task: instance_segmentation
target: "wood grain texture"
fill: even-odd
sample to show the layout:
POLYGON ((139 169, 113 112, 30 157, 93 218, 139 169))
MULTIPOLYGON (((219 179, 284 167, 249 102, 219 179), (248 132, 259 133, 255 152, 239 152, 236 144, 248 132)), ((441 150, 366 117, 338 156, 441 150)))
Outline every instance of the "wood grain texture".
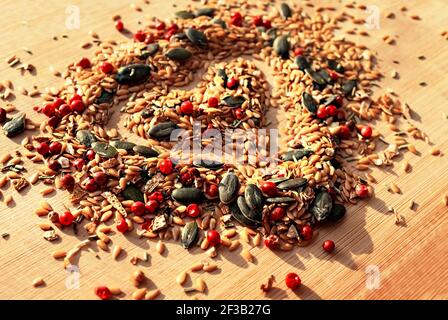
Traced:
MULTIPOLYGON (((216 260, 220 269, 210 274, 192 274, 190 281, 200 276, 207 282, 208 290, 200 299, 253 299, 264 298, 259 287, 272 273, 276 278, 275 289, 266 297, 272 299, 448 299, 448 209, 441 201, 442 195, 448 192, 448 119, 442 117, 442 113, 447 113, 448 91, 448 43, 439 33, 448 29, 446 14, 448 7, 447 1, 365 1, 365 5, 378 5, 381 17, 379 30, 368 30, 370 37, 350 37, 378 51, 382 70, 387 75, 377 92, 393 87, 404 102, 408 102, 419 116, 418 126, 430 136, 435 146, 441 149, 445 157, 430 156, 430 147, 420 141, 415 142, 421 156, 408 154, 404 156, 412 165, 412 173, 403 176, 398 166, 382 171, 376 170, 372 173, 378 180, 375 199, 350 208, 346 218, 336 227, 320 229, 319 237, 311 246, 286 253, 275 253, 260 248, 250 249, 256 257, 255 264, 247 264, 240 255, 241 248, 232 253, 222 249, 216 260), (296 293, 286 289, 283 280, 287 272, 299 272, 304 284, 296 293), (380 269, 380 289, 369 290, 365 283, 368 279, 366 268, 373 265, 380 269), (336 253, 330 256, 322 251, 321 244, 324 239, 333 239, 337 245, 336 253), (393 214, 387 213, 387 206, 394 206, 405 219, 405 226, 395 226, 393 214), (390 194, 383 184, 395 181, 404 192, 400 195, 390 194), (387 45, 380 39, 387 34, 397 36, 397 46, 387 45), (394 69, 400 73, 400 80, 390 79, 389 72, 394 69), (408 209, 409 199, 414 199, 418 206, 415 212, 408 209), (386 19, 385 15, 391 11, 395 12, 396 19, 386 19), (417 13, 423 20, 415 21, 409 17, 417 13), (405 3, 409 11, 402 13, 399 9, 405 3), (418 86, 421 81, 428 82, 427 88, 418 86), (423 54, 427 60, 416 59, 423 54)), ((166 255, 156 254, 156 242, 118 235, 113 236, 113 244, 121 245, 126 252, 115 262, 110 253, 98 252, 99 260, 91 251, 83 250, 79 261, 80 273, 80 289, 66 289, 67 271, 49 254, 56 249, 69 249, 82 239, 67 231, 60 242, 52 243, 45 241, 36 225, 41 220, 32 213, 40 200, 38 192, 44 186, 40 185, 19 195, 11 188, 2 193, 14 195, 15 203, 9 208, 0 202, 0 233, 10 232, 9 240, 0 239, 0 299, 94 299, 93 287, 101 284, 118 286, 130 296, 133 290, 129 276, 137 268, 129 263, 130 256, 147 250, 151 260, 139 266, 149 278, 148 289, 161 288, 161 298, 172 299, 189 298, 175 282, 178 273, 205 258, 200 249, 187 253, 178 244, 168 243, 166 255), (43 276, 47 285, 41 288, 32 288, 32 280, 43 276)), ((140 13, 132 9, 127 1, 55 1, 29 1, 3 0, 2 5, 2 40, 0 44, 0 66, 1 78, 13 81, 15 88, 22 86, 29 89, 35 84, 40 88, 60 85, 62 80, 51 75, 48 69, 51 65, 61 71, 68 62, 91 55, 94 49, 84 50, 79 46, 90 39, 88 32, 93 29, 104 39, 119 39, 123 37, 114 30, 111 16, 121 14, 129 30, 137 30, 139 19, 144 22, 147 15, 168 18, 175 9, 173 3, 182 8, 187 1, 152 0, 150 5, 136 1, 144 10, 140 13), (7 66, 3 59, 16 53, 23 61, 34 64, 38 70, 35 75, 20 76, 20 72, 7 66), (65 25, 67 4, 74 4, 80 8, 81 26, 80 30, 68 30, 65 25), (22 52, 21 47, 32 49, 32 55, 22 52), (51 40, 54 35, 58 35, 59 41, 51 40), (67 33, 68 39, 60 38, 67 33)), ((15 90, 16 98, 11 103, 42 121, 43 117, 31 111, 37 100, 22 96, 15 90)), ((22 136, 11 140, 1 135, 0 140, 0 152, 17 150, 22 136)), ((67 202, 65 193, 58 192, 57 196, 47 199, 58 210, 62 210, 62 205, 67 202)), ((366 18, 367 12, 349 9, 349 12, 366 18)), ((27 162, 28 176, 33 172, 33 166, 27 162)))

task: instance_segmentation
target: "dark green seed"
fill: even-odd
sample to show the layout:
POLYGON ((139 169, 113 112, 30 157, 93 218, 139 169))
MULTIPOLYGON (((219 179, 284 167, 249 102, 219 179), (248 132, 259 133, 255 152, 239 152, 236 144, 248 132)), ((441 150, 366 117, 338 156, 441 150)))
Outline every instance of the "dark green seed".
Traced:
POLYGON ((3 127, 4 132, 7 137, 13 137, 21 133, 25 130, 25 116, 27 116, 23 113, 20 113, 4 124, 3 127))
POLYGON ((285 161, 296 161, 308 156, 312 154, 313 152, 312 150, 306 149, 295 149, 297 150, 293 150, 285 152, 282 156, 281 154, 281 159, 285 161))
POLYGON ((144 196, 140 189, 138 188, 133 184, 130 184, 126 186, 126 187, 123 191, 123 197, 127 200, 139 201, 144 202, 144 196))
POLYGON ((153 56, 158 51, 160 47, 159 47, 158 43, 152 43, 154 44, 149 44, 147 47, 142 53, 139 58, 143 60, 145 60, 151 56, 153 56))
POLYGON ((222 19, 216 18, 212 20, 212 23, 221 26, 222 29, 226 29, 227 27, 226 23, 222 19))
POLYGON ((246 100, 244 97, 240 96, 228 96, 222 99, 227 106, 234 108, 242 106, 242 105, 246 100))
POLYGON ((337 72, 338 73, 343 74, 345 72, 345 68, 340 64, 337 61, 329 59, 328 61, 327 59, 327 64, 329 68, 337 72))
POLYGON ((96 104, 108 104, 112 103, 114 98, 115 94, 114 92, 110 92, 106 90, 103 89, 100 95, 95 101, 96 104))
POLYGON ((247 184, 246 187, 244 196, 245 200, 245 201, 250 209, 258 212, 262 210, 263 206, 263 195, 260 189, 254 184, 247 184))
POLYGON ((96 137, 93 134, 93 133, 88 130, 79 130, 76 135, 77 140, 82 144, 89 148, 91 147, 93 143, 97 141, 96 137))
POLYGON ((195 17, 194 13, 184 10, 179 11, 175 12, 175 16, 182 19, 191 19, 195 18, 195 17))
POLYGON ((214 170, 216 170, 222 168, 224 165, 224 163, 215 160, 207 159, 202 159, 199 161, 197 161, 193 163, 195 166, 209 169, 214 170))
POLYGON ((176 128, 177 130, 177 125, 173 122, 169 121, 167 122, 163 122, 158 124, 154 126, 149 129, 148 134, 151 138, 153 138, 157 140, 164 140, 169 139, 172 133, 176 128))
POLYGON ((318 73, 320 77, 324 79, 326 83, 331 83, 333 81, 329 74, 325 69, 322 69, 317 72, 318 73))
POLYGON ((138 154, 148 158, 155 157, 156 157, 160 154, 159 153, 150 147, 141 145, 137 145, 133 147, 133 151, 138 154))
POLYGON ((259 227, 261 223, 258 221, 251 220, 244 216, 238 206, 237 202, 233 201, 229 206, 230 212, 233 218, 238 221, 241 225, 253 228, 259 227))
POLYGON ((317 111, 318 107, 317 103, 312 96, 312 95, 306 92, 303 92, 302 97, 302 101, 303 105, 307 108, 310 113, 315 114, 317 111))
POLYGON ((170 59, 176 61, 183 62, 191 58, 192 57, 192 53, 189 51, 183 48, 175 48, 170 50, 164 55, 170 59))
POLYGON ((326 106, 331 105, 335 105, 336 103, 336 96, 334 95, 330 95, 320 100, 320 104, 322 104, 326 106))
POLYGON ((285 19, 291 17, 292 13, 291 9, 288 4, 284 3, 283 2, 280 6, 280 10, 281 16, 285 19))
POLYGON ((274 41, 273 46, 274 50, 277 54, 278 55, 284 59, 288 58, 289 56, 290 44, 288 39, 286 35, 281 35, 283 36, 278 36, 274 41))
POLYGON ((343 218, 346 212, 346 208, 341 204, 334 203, 331 211, 327 218, 328 221, 336 222, 343 218))
POLYGON ((268 37, 268 39, 267 43, 269 46, 273 46, 274 42, 277 37, 277 28, 270 28, 266 33, 268 37))
POLYGON ((306 178, 294 178, 296 179, 291 179, 283 182, 278 185, 278 189, 283 190, 293 190, 305 187, 306 186, 308 181, 307 180, 306 178))
POLYGON ((108 158, 114 158, 118 153, 117 149, 114 147, 105 142, 96 142, 92 144, 94 152, 104 158, 110 159, 108 158))
POLYGON ((194 188, 178 188, 180 189, 176 189, 172 192, 172 196, 173 200, 182 204, 201 203, 204 199, 204 195, 202 191, 198 189, 194 188))
POLYGON ((283 203, 289 203, 297 201, 294 198, 290 197, 273 197, 271 198, 267 198, 267 202, 270 203, 280 204, 283 203))
POLYGON ((226 88, 227 84, 228 78, 226 73, 224 69, 218 69, 217 74, 223 81, 224 88, 225 86, 226 88))
POLYGON ((306 68, 305 71, 312 79, 316 84, 321 85, 326 85, 326 81, 325 80, 321 75, 310 68, 306 68))
POLYGON ((318 222, 319 221, 325 220, 330 213, 332 209, 333 205, 333 201, 331 196, 328 192, 324 191, 320 191, 316 196, 312 204, 311 203, 310 212, 314 215, 318 222))
POLYGON ((133 64, 120 68, 116 76, 116 79, 119 84, 125 85, 129 85, 131 86, 140 84, 148 80, 150 75, 151 69, 148 65, 142 64, 133 64))
POLYGON ((274 177, 276 178, 272 178, 266 181, 272 182, 276 184, 280 183, 289 179, 290 178, 284 177, 274 177))
POLYGON ((188 28, 186 31, 186 35, 187 37, 193 45, 203 48, 207 46, 208 45, 208 41, 207 38, 204 33, 196 29, 192 28, 188 28))
POLYGON ((239 180, 237 176, 232 172, 227 172, 223 177, 220 183, 218 188, 220 201, 225 204, 228 204, 232 202, 236 197, 238 193, 240 186, 239 180))
POLYGON ((300 70, 304 71, 312 66, 310 64, 308 61, 305 57, 301 56, 297 56, 295 59, 295 62, 297 66, 298 66, 300 70))
POLYGON ((211 8, 210 7, 206 8, 201 8, 197 10, 196 15, 197 16, 204 16, 213 17, 215 12, 215 8, 211 8))
POLYGON ((357 85, 357 84, 356 80, 349 80, 342 85, 342 89, 343 93, 347 96, 352 96, 357 85))
POLYGON ((173 37, 174 39, 181 40, 186 40, 187 38, 186 34, 183 32, 178 32, 180 33, 176 33, 173 37))
POLYGON ((125 150, 128 152, 133 151, 133 149, 135 145, 135 143, 130 142, 126 141, 114 140, 109 143, 117 149, 120 149, 125 150))
POLYGON ((181 240, 183 248, 187 249, 194 245, 197 239, 198 233, 198 225, 195 220, 191 222, 187 223, 184 227, 182 231, 181 238, 181 240))
POLYGON ((238 207, 245 218, 256 223, 261 221, 262 216, 261 211, 258 211, 250 208, 247 202, 243 196, 239 196, 237 200, 237 203, 238 207))

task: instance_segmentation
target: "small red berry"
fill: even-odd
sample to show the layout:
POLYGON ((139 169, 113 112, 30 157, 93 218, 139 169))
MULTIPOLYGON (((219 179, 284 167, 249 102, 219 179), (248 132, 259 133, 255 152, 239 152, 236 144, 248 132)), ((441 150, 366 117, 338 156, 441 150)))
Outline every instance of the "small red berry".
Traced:
POLYGON ((164 39, 169 41, 174 34, 176 34, 176 31, 172 29, 168 30, 167 30, 164 35, 164 39))
POLYGON ((93 160, 95 157, 95 151, 92 149, 88 149, 90 150, 87 150, 85 155, 88 160, 93 160))
POLYGON ((259 27, 257 26, 262 26, 263 24, 263 20, 261 16, 254 16, 252 19, 253 25, 259 27))
POLYGON ((111 63, 107 62, 103 62, 100 67, 100 69, 103 73, 108 74, 112 73, 114 69, 114 67, 111 63))
POLYGON ((270 29, 272 26, 271 22, 270 20, 265 18, 262 23, 263 25, 266 29, 270 29))
POLYGON ((280 220, 285 216, 285 212, 284 208, 280 207, 275 207, 271 212, 270 214, 271 220, 275 221, 279 221, 280 220))
POLYGON ((215 246, 219 244, 221 240, 220 235, 216 230, 209 230, 207 233, 207 240, 210 246, 215 246))
POLYGON ((70 105, 73 101, 82 100, 82 97, 80 95, 76 94, 69 100, 70 105))
POLYGON ((219 192, 218 187, 217 185, 213 184, 209 184, 206 189, 206 195, 211 198, 215 198, 217 197, 219 192))
POLYGON ((119 30, 117 31, 122 32, 124 29, 124 23, 120 20, 119 20, 115 22, 115 26, 116 30, 119 30))
POLYGON ((243 119, 245 114, 242 110, 241 108, 237 108, 234 112, 235 112, 235 118, 239 120, 243 119))
POLYGON ((98 190, 98 185, 93 178, 89 178, 88 182, 86 183, 85 188, 88 192, 94 192, 98 190))
POLYGON ((84 111, 85 107, 85 105, 82 100, 74 100, 70 105, 70 107, 73 112, 82 113, 84 111))
POLYGON ((105 172, 101 171, 100 171, 93 173, 92 177, 97 185, 102 186, 106 185, 106 184, 108 181, 108 176, 105 172))
POLYGON ((329 70, 328 73, 330 77, 333 81, 336 81, 339 77, 339 76, 335 71, 331 70, 329 70))
POLYGON ((62 149, 62 144, 56 140, 49 145, 49 150, 53 155, 57 155, 61 153, 62 149))
POLYGON ((345 110, 338 109, 337 114, 335 118, 339 121, 342 121, 346 119, 346 115, 344 111, 345 110))
POLYGON ((53 159, 50 159, 48 162, 48 166, 51 170, 56 171, 57 171, 61 169, 61 165, 60 164, 57 160, 53 159))
POLYGON ((47 117, 51 117, 55 115, 56 109, 54 105, 55 104, 48 103, 41 109, 42 113, 44 113, 47 117))
POLYGON ((71 225, 72 224, 74 220, 74 216, 68 211, 65 212, 59 215, 59 223, 65 226, 71 225))
POLYGON ((154 35, 152 34, 147 34, 145 40, 144 39, 145 44, 149 44, 153 43, 155 39, 154 40, 154 35))
POLYGON ((274 249, 278 248, 279 243, 279 239, 278 236, 274 235, 270 235, 264 239, 264 245, 271 250, 276 250, 274 249))
POLYGON ((173 171, 173 164, 171 160, 169 159, 164 159, 160 161, 159 165, 159 169, 164 175, 168 175, 172 173, 173 171))
POLYGON ((239 83, 239 82, 238 78, 234 77, 232 77, 227 83, 227 87, 230 89, 236 89, 238 87, 239 83))
POLYGON ((329 105, 325 107, 325 111, 327 115, 328 116, 333 117, 337 115, 337 111, 338 111, 337 107, 333 105, 329 105))
POLYGON ((191 115, 193 113, 194 109, 192 102, 187 100, 187 101, 182 102, 180 109, 181 113, 187 115, 191 115))
POLYGON ((159 205, 158 201, 150 199, 146 204, 145 207, 148 212, 152 214, 153 213, 158 209, 159 205))
POLYGON ((297 56, 302 56, 304 52, 304 49, 299 47, 298 47, 294 49, 294 55, 297 56))
POLYGON ((61 116, 58 114, 53 115, 55 116, 50 117, 50 119, 48 121, 48 125, 53 128, 56 128, 59 124, 61 120, 61 116))
POLYGON ((67 189, 71 189, 74 185, 75 184, 75 180, 73 176, 70 174, 65 174, 61 179, 61 183, 63 187, 67 189))
POLYGON ((302 239, 305 240, 310 240, 312 238, 313 232, 312 227, 308 225, 304 225, 300 230, 299 234, 302 239))
POLYGON ((243 20, 242 15, 238 12, 234 12, 233 14, 232 12, 230 23, 235 26, 241 27, 242 25, 243 20))
POLYGON ((334 241, 330 240, 325 240, 327 241, 324 241, 322 246, 324 250, 325 251, 329 253, 333 252, 335 248, 335 244, 334 241))
POLYGON ((53 103, 53 105, 56 109, 60 107, 61 105, 65 104, 65 100, 61 99, 62 98, 57 98, 53 103))
POLYGON ((36 151, 40 154, 44 156, 49 153, 50 149, 48 144, 45 142, 40 143, 36 148, 36 151))
POLYGON ((89 68, 91 65, 91 63, 89 59, 85 57, 81 58, 77 64, 79 66, 83 69, 89 68))
POLYGON ((194 178, 192 174, 190 172, 186 172, 182 174, 181 175, 179 179, 182 184, 186 186, 190 185, 194 182, 194 178))
POLYGON ((343 103, 343 97, 341 96, 337 96, 335 99, 335 103, 340 107, 342 107, 343 103))
POLYGON ((76 159, 73 164, 75 168, 79 171, 81 171, 85 165, 85 163, 84 159, 80 158, 78 159, 76 159))
POLYGON ((110 290, 106 287, 105 286, 101 286, 96 288, 95 289, 95 293, 99 298, 103 300, 107 300, 111 298, 112 294, 110 290))
POLYGON ((131 212, 138 216, 144 215, 146 208, 144 203, 140 201, 137 201, 133 203, 131 207, 131 212))
POLYGON ((327 114, 325 107, 321 107, 317 110, 316 114, 319 119, 326 119, 328 115, 327 114))
POLYGON ((157 24, 156 22, 155 28, 160 31, 163 30, 165 30, 166 26, 164 22, 160 21, 157 24))
POLYGON ((72 110, 71 109, 69 105, 64 103, 60 106, 59 106, 58 110, 60 114, 62 117, 67 115, 70 114, 72 110))
POLYGON ((363 184, 358 184, 355 189, 355 192, 357 196, 361 198, 365 198, 369 195, 369 191, 367 185, 363 184))
POLYGON ((140 30, 141 31, 137 31, 134 35, 134 37, 133 35, 135 41, 140 42, 144 42, 146 38, 146 34, 145 32, 140 30))
POLYGON ((162 203, 164 199, 164 197, 162 193, 163 192, 157 191, 154 192, 150 195, 148 199, 150 200, 154 200, 158 202, 158 203, 162 203))
POLYGON ((194 218, 199 216, 201 214, 201 210, 199 206, 196 204, 191 204, 189 205, 188 205, 186 213, 187 213, 187 215, 194 218))
POLYGON ((348 139, 350 136, 350 128, 346 125, 342 125, 339 127, 338 136, 342 139, 348 139))
POLYGON ((178 25, 174 23, 173 23, 168 26, 168 30, 171 31, 171 30, 175 32, 177 32, 179 29, 178 25))
POLYGON ((208 107, 214 108, 218 107, 219 102, 218 98, 214 97, 210 97, 208 100, 208 107))
POLYGON ((265 181, 261 183, 260 187, 263 193, 265 193, 267 196, 272 197, 276 196, 278 194, 278 190, 276 184, 271 181, 265 181))
POLYGON ((286 275, 285 282, 286 286, 291 289, 294 290, 298 289, 301 284, 301 280, 299 276, 295 273, 289 273, 286 275))
POLYGON ((119 232, 124 233, 128 231, 129 227, 125 219, 121 218, 120 219, 116 224, 116 227, 119 232))
POLYGON ((360 131, 361 136, 366 139, 370 139, 372 136, 372 128, 369 126, 363 126, 360 131))
POLYGON ((4 123, 5 122, 7 117, 7 113, 5 109, 4 108, 0 108, 0 123, 4 123))

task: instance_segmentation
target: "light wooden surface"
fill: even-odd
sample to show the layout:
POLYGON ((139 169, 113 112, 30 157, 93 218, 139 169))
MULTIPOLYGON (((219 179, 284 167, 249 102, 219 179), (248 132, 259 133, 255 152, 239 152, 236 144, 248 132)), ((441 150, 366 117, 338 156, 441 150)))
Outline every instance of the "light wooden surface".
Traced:
MULTIPOLYGON (((405 155, 413 167, 412 174, 402 175, 398 167, 383 171, 376 170, 372 173, 380 181, 376 187, 376 198, 349 209, 346 218, 335 227, 320 229, 320 236, 311 246, 286 253, 276 253, 263 249, 251 249, 256 256, 256 264, 247 265, 238 252, 230 253, 223 249, 216 259, 221 270, 212 274, 200 274, 206 281, 209 289, 206 295, 199 295, 199 299, 253 299, 264 298, 258 287, 273 273, 277 278, 276 287, 267 297, 274 299, 419 299, 448 298, 448 209, 441 202, 442 195, 448 191, 448 121, 441 113, 447 113, 448 83, 448 43, 439 33, 448 29, 447 20, 448 3, 444 0, 422 1, 369 1, 364 4, 377 4, 381 12, 380 30, 368 30, 370 37, 352 37, 378 51, 382 70, 387 76, 381 84, 380 92, 393 87, 404 102, 408 102, 420 117, 417 124, 446 155, 442 158, 429 155, 430 147, 418 140, 415 145, 421 152, 421 156, 405 155), (286 290, 283 279, 288 272, 299 272, 304 284, 296 293, 286 290), (365 286, 368 279, 366 268, 372 265, 378 267, 380 272, 380 288, 371 291, 365 286), (395 226, 393 214, 387 213, 387 206, 394 206, 405 218, 406 226, 395 226), (337 252, 332 255, 325 254, 320 247, 324 239, 333 239, 337 245, 337 252), (391 195, 383 184, 394 180, 403 190, 403 195, 391 195), (386 34, 397 35, 397 46, 387 45, 380 39, 386 34), (416 213, 408 209, 408 202, 412 199, 419 205, 416 213), (395 68, 400 74, 400 80, 392 80, 388 74, 395 68), (396 19, 386 19, 385 14, 391 11, 395 12, 396 19), (418 14, 423 20, 415 21, 410 19, 411 14, 418 14), (409 10, 404 14, 398 9, 405 3, 409 10), (422 81, 428 82, 427 88, 417 85, 422 81), (421 55, 427 56, 423 62, 416 58, 421 55)), ((57 244, 45 241, 36 225, 40 220, 32 213, 40 198, 41 184, 19 195, 11 187, 4 194, 14 194, 15 203, 11 209, 0 203, 0 233, 7 232, 11 234, 8 240, 0 239, 0 299, 95 299, 93 289, 97 284, 117 285, 130 295, 133 289, 128 276, 138 268, 129 264, 129 258, 136 252, 148 250, 151 261, 140 266, 151 280, 147 288, 161 288, 163 298, 172 299, 189 298, 175 282, 176 275, 195 262, 206 259, 199 248, 188 254, 177 244, 169 243, 167 256, 159 256, 155 251, 155 243, 117 234, 113 238, 114 244, 121 244, 128 254, 119 262, 113 261, 110 253, 98 252, 101 259, 97 259, 90 251, 83 251, 79 260, 80 274, 80 289, 68 290, 65 285, 67 274, 62 267, 62 263, 51 258, 50 253, 57 248, 68 249, 79 241, 69 230, 57 244), (43 288, 32 288, 32 279, 42 276, 48 284, 43 288)), ((113 28, 112 15, 120 13, 127 27, 135 31, 138 27, 138 19, 144 20, 146 15, 168 18, 175 9, 171 5, 176 2, 179 9, 188 1, 152 0, 149 6, 140 1, 135 1, 144 9, 141 13, 134 11, 127 1, 29 1, 3 0, 2 5, 2 40, 0 44, 0 78, 12 80, 16 88, 22 86, 29 89, 35 84, 40 88, 61 84, 61 79, 52 76, 48 69, 51 65, 60 70, 68 63, 89 55, 94 49, 82 50, 79 45, 90 39, 88 32, 93 30, 99 33, 101 39, 124 38, 113 28), (38 68, 36 75, 20 76, 20 72, 7 66, 3 59, 15 53, 38 68), (67 6, 70 2, 80 8, 81 26, 80 30, 68 30, 65 25, 67 6), (26 47, 33 51, 33 56, 23 52, 21 47, 26 47), (51 40, 54 35, 58 35, 59 41, 51 40), (68 39, 60 38, 67 33, 68 39)), ((31 110, 37 100, 21 96, 16 89, 16 99, 12 101, 18 108, 39 119, 44 119, 31 110)), ((0 140, 0 153, 17 149, 21 137, 11 140, 1 135, 0 140)), ((60 193, 48 200, 59 211, 66 200, 66 194, 60 193)), ((368 15, 361 10, 348 10, 363 17, 368 15)), ((32 172, 31 164, 27 163, 27 168, 32 172)), ((359 31, 366 27, 358 26, 359 31)))

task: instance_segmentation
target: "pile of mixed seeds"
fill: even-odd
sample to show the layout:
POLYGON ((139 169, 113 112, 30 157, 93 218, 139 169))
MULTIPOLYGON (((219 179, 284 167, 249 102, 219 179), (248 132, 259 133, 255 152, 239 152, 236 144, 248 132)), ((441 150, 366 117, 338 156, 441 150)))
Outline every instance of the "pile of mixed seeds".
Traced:
MULTIPOLYGON (((261 2, 256 5, 227 0, 225 5, 209 0, 206 7, 179 11, 169 24, 156 19, 134 34, 133 41, 119 43, 112 41, 101 43, 93 59, 83 58, 70 65, 64 74, 65 84, 59 89, 42 95, 47 102, 37 109, 49 118, 40 125, 40 133, 24 140, 25 156, 44 165, 30 180, 34 184, 41 180, 49 186, 41 192, 46 195, 60 189, 67 189, 73 209, 57 214, 45 200, 35 212, 40 216, 46 216, 51 221, 40 223, 46 240, 58 239, 58 227, 83 225, 91 236, 69 252, 54 251, 54 258, 63 258, 67 267, 82 248, 95 240, 99 248, 107 251, 110 238, 106 234, 114 229, 125 234, 134 229, 140 237, 160 239, 157 251, 164 252, 162 239, 180 239, 185 249, 198 245, 214 258, 218 243, 234 251, 240 241, 231 239, 236 233, 234 226, 242 225, 244 238, 252 237, 255 246, 263 242, 270 249, 290 250, 311 240, 318 224, 336 222, 346 214, 345 204, 370 196, 375 178, 369 174, 361 176, 351 171, 364 171, 371 166, 392 166, 393 158, 405 151, 417 152, 406 136, 428 141, 427 136, 411 124, 412 112, 389 92, 374 101, 372 97, 373 84, 383 76, 376 68, 374 54, 367 48, 334 34, 340 23, 354 18, 345 14, 327 14, 325 8, 312 16, 305 14, 300 6, 291 7, 284 3, 273 9, 271 3, 261 2), (246 164, 238 165, 218 159, 211 161, 173 161, 171 151, 178 141, 169 141, 175 129, 183 129, 191 140, 195 123, 200 123, 201 135, 213 128, 223 133, 231 128, 238 137, 238 129, 258 131, 270 124, 266 114, 269 108, 280 108, 288 120, 280 128, 287 142, 276 156, 279 165, 270 171, 264 170, 268 163, 261 157, 246 159, 246 164), (124 139, 117 129, 104 129, 117 105, 126 114, 125 128, 145 141, 140 144, 124 139), (401 133, 400 125, 407 124, 407 128, 392 141, 387 141, 368 124, 376 119, 386 121, 394 131, 401 133), (249 58, 266 62, 275 78, 272 92, 263 74, 249 58), (198 84, 191 90, 181 89, 194 82, 196 73, 206 71, 198 84), (270 12, 265 16, 245 14, 252 10, 270 12), (379 143, 386 143, 388 147, 376 152, 379 143)), ((24 114, 19 114, 2 126, 6 135, 13 136, 23 132, 26 124, 24 114)), ((29 183, 17 172, 10 176, 18 190, 29 183)), ((238 146, 246 151, 253 143, 249 137, 243 137, 238 146)), ((3 158, 4 169, 21 166, 3 158)), ((247 249, 241 252, 249 262, 254 258, 247 249)), ((202 148, 214 142, 211 138, 201 140, 202 148)), ((335 243, 326 243, 324 249, 332 252, 335 243)), ((116 29, 123 31, 123 21, 116 20, 116 29)), ((98 295, 105 297, 111 294, 102 287, 98 295)), ((114 258, 120 254, 121 247, 114 247, 114 258)), ((259 143, 270 145, 267 136, 259 143)), ((145 291, 136 293, 142 299, 145 291)))

